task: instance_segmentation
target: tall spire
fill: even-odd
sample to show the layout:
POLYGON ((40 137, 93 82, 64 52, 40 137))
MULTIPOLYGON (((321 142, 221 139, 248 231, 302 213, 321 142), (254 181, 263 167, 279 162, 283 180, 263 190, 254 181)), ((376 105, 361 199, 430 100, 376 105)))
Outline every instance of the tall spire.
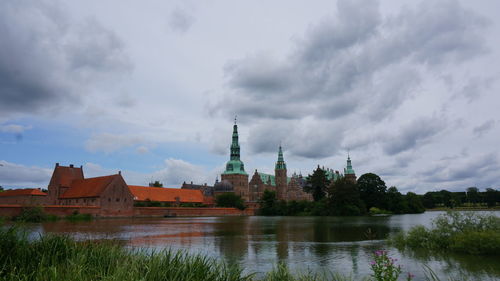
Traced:
POLYGON ((344 174, 355 174, 354 170, 353 170, 351 161, 350 156, 348 151, 347 165, 345 169, 344 174))
POLYGON ((278 157, 278 161, 276 163, 275 168, 276 170, 281 169, 286 169, 286 164, 284 160, 281 144, 280 144, 279 148, 278 157))
POLYGON ((236 121, 237 121, 237 117, 235 115, 235 122, 233 126, 232 141, 230 148, 230 160, 228 161, 226 165, 226 169, 223 174, 246 174, 243 163, 240 159, 240 151, 238 131, 238 127, 236 121))
POLYGON ((236 115, 235 118, 235 122, 233 126, 232 141, 231 147, 230 150, 230 160, 240 160, 240 150, 239 141, 238 130, 236 122, 236 115))

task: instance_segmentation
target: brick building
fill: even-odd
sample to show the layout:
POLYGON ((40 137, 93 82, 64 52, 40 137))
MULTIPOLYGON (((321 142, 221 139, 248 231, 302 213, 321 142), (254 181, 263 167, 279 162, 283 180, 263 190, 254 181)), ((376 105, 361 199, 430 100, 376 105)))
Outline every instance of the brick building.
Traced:
POLYGON ((0 192, 0 204, 4 204, 35 205, 41 205, 45 203, 47 195, 48 194, 39 190, 41 189, 13 189, 7 190, 0 192))

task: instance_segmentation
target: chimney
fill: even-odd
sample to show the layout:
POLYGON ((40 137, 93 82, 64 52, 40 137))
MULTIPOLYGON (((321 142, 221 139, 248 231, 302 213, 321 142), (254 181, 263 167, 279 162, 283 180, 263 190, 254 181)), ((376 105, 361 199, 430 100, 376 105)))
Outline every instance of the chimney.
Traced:
POLYGON ((121 171, 122 170, 118 171, 118 174, 121 175, 121 171))
POLYGON ((54 166, 58 167, 59 165, 59 163, 55 163, 57 164, 54 166))
POLYGON ((191 185, 193 185, 193 181, 191 181, 191 185))
POLYGON ((74 165, 72 164, 70 164, 70 168, 74 168, 74 165))

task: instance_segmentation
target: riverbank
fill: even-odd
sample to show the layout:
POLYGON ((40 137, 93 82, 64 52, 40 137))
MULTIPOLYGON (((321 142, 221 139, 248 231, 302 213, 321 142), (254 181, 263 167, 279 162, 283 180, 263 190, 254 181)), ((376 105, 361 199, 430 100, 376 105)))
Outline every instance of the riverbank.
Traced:
POLYGON ((424 211, 431 211, 429 212, 436 211, 446 211, 444 212, 451 211, 500 211, 500 206, 495 207, 491 208, 479 206, 477 207, 457 207, 451 208, 443 207, 427 209, 424 211))

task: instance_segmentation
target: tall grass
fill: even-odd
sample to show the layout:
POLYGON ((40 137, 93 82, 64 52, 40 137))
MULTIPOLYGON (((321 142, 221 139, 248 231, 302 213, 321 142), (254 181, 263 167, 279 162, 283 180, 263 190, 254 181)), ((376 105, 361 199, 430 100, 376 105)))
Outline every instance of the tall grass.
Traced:
POLYGON ((389 239, 389 242, 397 247, 422 248, 433 250, 453 251, 463 253, 479 255, 494 254, 498 255, 500 252, 500 218, 492 214, 488 215, 479 214, 471 212, 448 212, 447 214, 441 215, 434 220, 430 229, 423 226, 416 226, 412 228, 407 232, 401 232, 389 239))
POLYGON ((199 255, 189 255, 184 252, 176 252, 165 250, 160 252, 148 253, 142 250, 132 251, 127 250, 115 243, 109 242, 77 242, 67 237, 47 235, 35 240, 28 240, 27 235, 13 228, 0 230, 0 280, 141 280, 205 280, 228 281, 251 280, 252 275, 244 275, 239 267, 226 265, 211 258, 199 255))

